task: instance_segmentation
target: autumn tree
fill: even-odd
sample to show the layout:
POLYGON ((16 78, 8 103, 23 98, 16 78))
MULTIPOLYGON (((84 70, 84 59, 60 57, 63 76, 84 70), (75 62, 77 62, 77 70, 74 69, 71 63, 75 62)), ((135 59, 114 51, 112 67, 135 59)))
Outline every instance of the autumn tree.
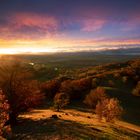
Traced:
POLYGON ((59 110, 66 106, 69 102, 69 98, 68 94, 62 93, 57 93, 54 98, 54 107, 58 110, 56 111, 61 111, 59 110))
POLYGON ((55 95, 58 91, 60 87, 61 83, 61 79, 55 79, 48 81, 42 84, 41 87, 42 92, 45 93, 46 98, 49 99, 53 99, 55 95))
POLYGON ((81 95, 83 94, 91 89, 92 83, 92 79, 90 78, 81 78, 83 79, 71 80, 67 80, 61 83, 60 92, 62 92, 68 94, 72 100, 75 99, 79 99, 83 96, 81 95))
POLYGON ((106 99, 99 101, 97 105, 96 104, 96 109, 95 111, 98 117, 99 121, 101 121, 104 117, 106 121, 109 122, 113 122, 113 121, 121 116, 123 110, 121 106, 120 105, 119 101, 117 99, 113 98, 109 99, 110 98, 106 98, 106 99))
POLYGON ((1 89, 0 92, 0 136, 4 135, 3 134, 4 128, 5 123, 8 121, 9 117, 8 115, 9 109, 8 101, 7 101, 5 96, 2 91, 1 89))
POLYGON ((39 89, 38 82, 34 80, 32 80, 31 74, 28 69, 27 69, 19 63, 14 63, 5 66, 1 66, 0 69, 0 85, 2 90, 8 101, 9 107, 9 119, 11 124, 15 124, 16 122, 17 116, 18 118, 19 113, 26 111, 30 108, 31 108, 39 104, 43 98, 43 94, 41 93, 39 89))
POLYGON ((140 81, 139 81, 134 89, 133 88, 132 94, 136 96, 140 96, 140 81))
POLYGON ((94 90, 91 90, 89 94, 85 97, 84 103, 86 104, 91 108, 95 108, 98 102, 106 98, 107 96, 104 88, 100 87, 98 87, 94 90))

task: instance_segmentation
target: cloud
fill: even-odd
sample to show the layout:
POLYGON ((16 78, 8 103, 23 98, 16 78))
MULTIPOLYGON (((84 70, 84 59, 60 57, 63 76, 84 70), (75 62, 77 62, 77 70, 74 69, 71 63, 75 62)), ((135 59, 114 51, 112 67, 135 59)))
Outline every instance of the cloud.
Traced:
POLYGON ((0 38, 9 39, 16 39, 23 40, 21 39, 30 40, 36 40, 57 37, 63 39, 63 37, 71 38, 75 39, 85 39, 90 38, 88 39, 99 37, 109 37, 113 39, 118 39, 123 37, 130 38, 135 38, 135 36, 140 37, 140 20, 139 15, 140 11, 139 0, 129 0, 126 2, 119 0, 116 1, 112 0, 107 1, 101 0, 80 0, 72 1, 60 0, 62 1, 54 0, 46 0, 48 1, 42 0, 36 1, 32 0, 28 1, 22 0, 13 0, 11 3, 11 0, 6 0, 8 1, 2 0, 0 7, 0 38))
POLYGON ((84 20, 81 30, 87 32, 92 32, 97 31, 103 28, 103 27, 106 23, 106 20, 98 19, 99 20, 89 19, 88 20, 84 20))
POLYGON ((5 24, 0 24, 0 37, 3 38, 1 37, 17 38, 19 35, 19 38, 30 38, 35 37, 35 38, 43 36, 45 37, 51 35, 51 34, 55 34, 59 29, 59 22, 55 17, 47 15, 48 14, 39 15, 41 14, 31 13, 16 13, 11 15, 5 19, 5 24))
POLYGON ((16 24, 17 29, 18 28, 22 28, 24 26, 32 27, 36 27, 41 28, 45 30, 55 30, 53 31, 57 30, 58 26, 58 22, 54 17, 50 16, 46 15, 48 14, 42 15, 41 15, 33 13, 19 13, 17 14, 12 17, 14 20, 13 24, 16 24))

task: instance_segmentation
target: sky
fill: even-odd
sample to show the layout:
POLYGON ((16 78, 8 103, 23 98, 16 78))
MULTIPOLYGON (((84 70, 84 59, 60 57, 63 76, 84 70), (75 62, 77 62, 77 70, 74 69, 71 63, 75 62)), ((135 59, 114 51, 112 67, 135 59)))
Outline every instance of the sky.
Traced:
POLYGON ((63 52, 84 51, 89 51, 109 49, 127 48, 140 47, 140 0, 0 0, 0 54, 9 53, 27 53, 50 52, 58 52, 65 51, 63 52))

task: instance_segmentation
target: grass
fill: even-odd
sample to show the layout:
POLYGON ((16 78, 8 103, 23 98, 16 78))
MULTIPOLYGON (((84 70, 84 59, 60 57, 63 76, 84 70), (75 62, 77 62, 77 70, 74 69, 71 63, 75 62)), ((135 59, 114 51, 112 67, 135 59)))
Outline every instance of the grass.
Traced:
POLYGON ((61 112, 55 112, 51 110, 47 109, 35 109, 37 110, 32 110, 31 112, 21 115, 19 119, 20 121, 18 125, 12 128, 12 130, 14 134, 14 140, 18 140, 20 139, 25 140, 32 139, 34 140, 53 139, 57 138, 59 140, 88 140, 97 139, 105 140, 103 139, 112 140, 116 140, 120 139, 129 140, 136 140, 140 135, 138 132, 133 130, 133 126, 131 129, 126 128, 128 124, 126 122, 126 126, 122 127, 120 122, 120 125, 106 123, 102 122, 98 122, 97 118, 93 115, 90 113, 78 111, 74 109, 68 109, 64 110, 61 112), (50 116, 54 114, 60 115, 62 116, 57 119, 51 119, 50 116), (88 115, 92 116, 92 118, 87 118, 88 115), (74 114, 78 114, 79 115, 74 115, 74 114), (64 114, 67 113, 68 115, 64 114))

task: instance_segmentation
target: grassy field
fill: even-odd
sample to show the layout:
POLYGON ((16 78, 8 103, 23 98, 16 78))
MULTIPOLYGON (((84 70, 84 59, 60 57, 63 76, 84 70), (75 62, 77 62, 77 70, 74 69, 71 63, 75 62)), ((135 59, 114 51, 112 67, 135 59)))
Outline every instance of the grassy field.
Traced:
POLYGON ((117 120, 115 124, 105 123, 104 120, 101 122, 99 122, 96 116, 97 115, 91 114, 93 113, 87 112, 77 111, 77 109, 66 109, 60 112, 56 112, 52 110, 43 108, 41 109, 32 110, 31 112, 23 114, 19 116, 20 122, 17 126, 13 128, 13 132, 15 135, 14 140, 19 139, 28 140, 32 139, 39 140, 47 140, 51 139, 66 140, 92 140, 97 139, 106 140, 137 140, 140 136, 140 131, 139 127, 126 122, 118 121, 117 120), (54 119, 50 117, 55 114, 60 118, 56 119, 54 119))

